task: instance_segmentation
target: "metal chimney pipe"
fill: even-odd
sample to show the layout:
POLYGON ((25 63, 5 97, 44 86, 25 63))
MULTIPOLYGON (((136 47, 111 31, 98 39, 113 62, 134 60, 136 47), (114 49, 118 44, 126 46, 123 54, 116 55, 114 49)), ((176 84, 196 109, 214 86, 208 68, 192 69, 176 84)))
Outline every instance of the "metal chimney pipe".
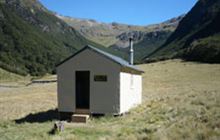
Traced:
POLYGON ((129 64, 132 65, 133 65, 134 57, 133 43, 133 38, 131 37, 129 38, 130 52, 130 60, 129 64))

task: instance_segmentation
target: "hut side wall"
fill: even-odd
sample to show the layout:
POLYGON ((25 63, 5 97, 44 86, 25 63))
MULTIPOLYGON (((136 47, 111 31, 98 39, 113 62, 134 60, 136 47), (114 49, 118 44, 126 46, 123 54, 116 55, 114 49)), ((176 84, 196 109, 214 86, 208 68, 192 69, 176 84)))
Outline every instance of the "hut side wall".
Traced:
POLYGON ((120 65, 115 63, 101 55, 91 50, 87 49, 62 64, 57 68, 58 80, 58 110, 61 112, 75 112, 75 71, 90 71, 90 113, 96 113, 107 114, 109 113, 114 114, 118 114, 120 111, 119 102, 120 98, 119 93, 119 85, 120 65), (107 75, 107 82, 98 82, 94 81, 94 75, 107 75))
POLYGON ((131 108, 136 106, 141 103, 142 95, 142 76, 140 75, 133 74, 122 72, 120 74, 120 113, 122 113, 126 112, 131 108))

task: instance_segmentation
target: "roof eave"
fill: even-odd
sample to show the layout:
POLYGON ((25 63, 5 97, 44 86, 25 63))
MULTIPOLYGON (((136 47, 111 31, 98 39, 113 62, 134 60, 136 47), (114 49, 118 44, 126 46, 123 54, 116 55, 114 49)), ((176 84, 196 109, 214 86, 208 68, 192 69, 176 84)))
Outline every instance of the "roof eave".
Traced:
POLYGON ((128 67, 126 67, 122 66, 120 70, 122 72, 131 73, 132 74, 136 74, 140 75, 144 73, 144 71, 138 70, 128 67))
POLYGON ((80 53, 86 49, 90 49, 90 50, 95 52, 112 61, 115 63, 116 63, 121 66, 121 70, 125 70, 123 71, 128 72, 130 71, 130 73, 134 73, 141 74, 145 72, 136 68, 132 68, 132 66, 130 66, 124 65, 117 61, 113 59, 112 59, 108 56, 104 54, 99 51, 95 50, 98 49, 93 47, 94 46, 87 45, 72 55, 68 57, 56 65, 56 69, 58 67, 67 61, 80 53))

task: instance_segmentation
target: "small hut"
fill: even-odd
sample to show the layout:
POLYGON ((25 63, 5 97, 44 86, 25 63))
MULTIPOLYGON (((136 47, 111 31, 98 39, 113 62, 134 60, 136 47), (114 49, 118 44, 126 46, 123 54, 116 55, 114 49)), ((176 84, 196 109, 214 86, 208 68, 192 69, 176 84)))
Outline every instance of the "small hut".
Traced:
POLYGON ((132 52, 130 63, 118 57, 112 55, 108 53, 94 47, 88 45, 62 62, 57 66, 58 84, 58 111, 60 112, 61 118, 65 118, 75 113, 102 114, 111 114, 118 115, 127 112, 131 108, 141 103, 142 95, 142 76, 140 75, 144 72, 140 70, 133 65, 133 52, 131 47, 131 54, 132 52))

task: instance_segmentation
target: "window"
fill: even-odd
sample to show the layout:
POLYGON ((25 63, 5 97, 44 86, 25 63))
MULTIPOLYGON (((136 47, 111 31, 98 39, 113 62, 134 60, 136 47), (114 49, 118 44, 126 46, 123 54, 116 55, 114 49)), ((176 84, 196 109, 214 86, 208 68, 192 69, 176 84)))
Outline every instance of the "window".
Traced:
POLYGON ((106 82, 107 80, 107 75, 95 75, 94 77, 94 81, 101 82, 106 82))

